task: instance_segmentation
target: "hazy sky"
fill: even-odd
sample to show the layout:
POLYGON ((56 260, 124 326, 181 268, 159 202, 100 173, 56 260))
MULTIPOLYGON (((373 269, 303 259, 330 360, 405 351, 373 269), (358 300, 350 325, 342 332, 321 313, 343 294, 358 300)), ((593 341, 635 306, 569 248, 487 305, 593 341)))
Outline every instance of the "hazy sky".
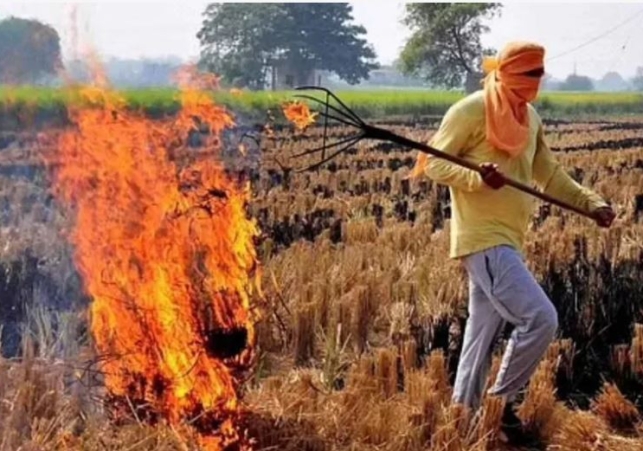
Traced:
MULTIPOLYGON (((578 50, 547 62, 547 71, 560 79, 576 69, 579 74, 600 77, 607 71, 616 70, 626 77, 633 76, 636 67, 643 66, 643 3, 556 3, 548 2, 520 3, 505 3, 502 15, 490 22, 491 32, 483 37, 483 43, 498 48, 511 39, 535 40, 547 48, 547 57, 554 57, 602 35, 599 39, 578 50)), ((151 57, 178 56, 184 59, 196 57, 200 49, 196 34, 201 25, 203 11, 208 2, 185 0, 170 2, 142 1, 129 2, 116 0, 66 2, 62 1, 0 0, 0 18, 10 15, 38 19, 53 25, 61 35, 64 57, 71 55, 73 4, 77 5, 78 42, 91 43, 103 57, 115 56, 133 58, 144 56, 151 57)), ((397 55, 409 32, 400 22, 403 11, 403 2, 364 0, 352 3, 356 22, 364 25, 381 62, 389 64, 397 55)))

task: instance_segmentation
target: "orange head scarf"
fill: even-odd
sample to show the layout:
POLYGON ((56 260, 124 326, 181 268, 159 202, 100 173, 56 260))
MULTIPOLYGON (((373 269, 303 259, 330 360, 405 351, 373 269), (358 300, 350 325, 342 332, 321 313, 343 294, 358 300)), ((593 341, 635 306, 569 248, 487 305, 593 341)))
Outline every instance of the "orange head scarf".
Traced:
POLYGON ((528 72, 544 68, 544 48, 536 44, 524 42, 515 42, 507 45, 499 54, 497 58, 485 58, 483 62, 483 68, 487 74, 484 80, 484 95, 486 126, 486 140, 496 148, 506 152, 513 156, 519 155, 525 148, 529 134, 529 121, 527 103, 535 99, 538 93, 541 77, 524 75, 528 72))
MULTIPOLYGON (((493 146, 514 156, 519 155, 527 143, 529 132, 529 124, 527 103, 535 99, 538 93, 540 82, 540 77, 524 75, 525 72, 544 68, 544 48, 537 44, 525 42, 514 42, 508 44, 499 54, 497 58, 488 57, 483 59, 483 70, 487 74, 484 80, 484 93, 486 132, 486 139, 493 146)), ((409 178, 415 178, 422 174, 428 161, 427 154, 420 153, 415 166, 409 174, 409 178)))

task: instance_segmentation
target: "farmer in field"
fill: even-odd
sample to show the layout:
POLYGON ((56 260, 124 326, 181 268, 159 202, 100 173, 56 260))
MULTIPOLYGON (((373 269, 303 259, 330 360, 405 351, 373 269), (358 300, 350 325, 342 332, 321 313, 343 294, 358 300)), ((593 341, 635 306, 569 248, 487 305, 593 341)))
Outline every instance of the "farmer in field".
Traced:
POLYGON ((530 103, 536 98, 544 71, 544 48, 536 44, 518 42, 509 44, 499 53, 498 58, 484 60, 486 76, 483 89, 454 104, 445 115, 439 129, 432 139, 431 145, 447 153, 462 157, 483 167, 483 174, 453 164, 443 159, 420 156, 413 174, 423 173, 436 182, 450 186, 453 213, 450 257, 461 260, 468 273, 470 289, 469 314, 452 400, 476 411, 480 404, 491 361, 493 344, 507 321, 515 326, 503 358, 501 369, 489 394, 503 397, 506 402, 501 428, 511 442, 520 442, 527 437, 514 410, 516 395, 528 382, 555 336, 558 327, 557 312, 546 294, 525 265, 522 252, 525 235, 533 208, 534 197, 509 187, 503 187, 506 177, 528 184, 536 183, 545 193, 590 212, 599 226, 608 228, 616 215, 601 197, 576 183, 556 161, 545 140, 541 119, 530 103))

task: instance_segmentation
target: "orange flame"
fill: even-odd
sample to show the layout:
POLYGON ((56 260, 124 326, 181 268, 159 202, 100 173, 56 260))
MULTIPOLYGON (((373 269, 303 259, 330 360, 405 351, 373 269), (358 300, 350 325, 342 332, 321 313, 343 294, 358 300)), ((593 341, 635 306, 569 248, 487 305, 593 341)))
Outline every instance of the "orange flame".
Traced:
MULTIPOLYGON (((210 450, 224 449, 228 444, 244 442, 234 425, 240 409, 237 393, 241 374, 251 366, 255 336, 251 298, 258 288, 256 274, 258 263, 253 240, 259 233, 256 223, 246 217, 245 207, 250 195, 249 186, 240 187, 225 175, 223 166, 215 157, 220 145, 218 132, 235 124, 225 109, 216 106, 208 94, 193 87, 194 73, 187 73, 180 79, 182 108, 174 120, 152 121, 124 109, 125 102, 115 93, 97 86, 84 89, 81 94, 97 106, 69 111, 73 126, 59 136, 53 181, 53 192, 75 213, 75 225, 69 236, 76 248, 75 259, 91 298, 91 329, 102 363, 106 386, 115 404, 126 398, 144 406, 153 418, 162 417, 174 425, 189 420, 202 435, 202 446, 210 450), (198 126, 208 128, 206 147, 209 158, 177 157, 188 153, 186 141, 198 126)), ((214 80, 196 83, 201 89, 214 80)))
POLYGON ((290 102, 292 103, 285 104, 282 109, 286 118, 295 125, 297 129, 302 130, 314 123, 317 113, 312 113, 307 104, 299 102, 290 102))

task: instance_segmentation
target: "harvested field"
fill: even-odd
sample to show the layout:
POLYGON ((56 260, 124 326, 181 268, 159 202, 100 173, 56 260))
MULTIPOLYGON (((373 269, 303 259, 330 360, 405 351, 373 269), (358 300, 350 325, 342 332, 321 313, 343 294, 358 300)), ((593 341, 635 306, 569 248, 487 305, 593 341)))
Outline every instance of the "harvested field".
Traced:
MULTIPOLYGON (((263 235, 257 244, 263 267, 263 298, 256 297, 264 316, 257 326, 259 350, 254 372, 244 389, 245 421, 258 449, 303 450, 502 450, 496 439, 500 405, 488 398, 479 424, 466 430, 461 412, 448 402, 466 317, 467 284, 461 268, 448 258, 450 208, 447 190, 427 180, 404 180, 415 159, 415 152, 384 143, 363 142, 319 171, 285 173, 275 159, 321 145, 321 128, 298 134, 286 126, 275 131, 256 136, 257 144, 243 156, 233 135, 222 157, 233 176, 251 181, 252 197, 248 212, 257 220, 263 235)), ((546 121, 547 137, 561 162, 579 182, 592 187, 615 205, 619 217, 612 228, 604 232, 587 220, 548 206, 537 206, 526 247, 530 265, 559 311, 561 331, 525 395, 520 414, 543 439, 537 450, 642 450, 643 368, 643 123, 641 119, 595 118, 590 121, 546 121)), ((18 353, 18 337, 27 336, 22 357, 0 361, 0 449, 76 449, 145 450, 196 449, 184 439, 190 433, 131 419, 118 426, 105 421, 106 413, 98 401, 101 391, 81 312, 88 302, 71 258, 72 249, 59 235, 70 223, 50 195, 40 155, 50 144, 30 132, 0 132, 0 229, 3 239, 0 287, 2 291, 3 347, 8 356, 18 353), (18 323, 28 318, 31 333, 20 333, 18 323)), ((439 116, 378 121, 380 125, 417 140, 427 140, 438 125, 439 116)), ((335 139, 347 135, 347 129, 333 126, 330 133, 335 139)), ((498 342, 498 356, 505 342, 498 342)))

